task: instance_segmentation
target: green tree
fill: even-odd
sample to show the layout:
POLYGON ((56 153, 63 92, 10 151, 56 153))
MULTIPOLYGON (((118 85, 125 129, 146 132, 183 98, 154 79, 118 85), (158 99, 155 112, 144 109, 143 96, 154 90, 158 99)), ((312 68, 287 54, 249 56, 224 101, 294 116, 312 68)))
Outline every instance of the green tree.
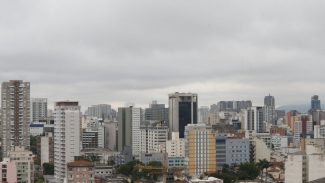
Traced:
POLYGON ((258 167, 262 173, 261 176, 262 174, 262 178, 264 174, 265 180, 266 182, 267 176, 267 169, 271 166, 270 162, 269 162, 265 159, 261 160, 259 160, 259 162, 257 164, 258 167), (265 176, 264 173, 264 168, 266 171, 265 176))
POLYGON ((259 174, 260 173, 260 169, 258 167, 255 163, 243 163, 239 165, 238 172, 238 178, 241 180, 252 180, 256 179, 256 178, 259 174))
POLYGON ((36 155, 37 153, 37 137, 31 135, 30 138, 30 148, 32 152, 32 153, 36 155))
POLYGON ((54 175, 54 164, 52 163, 43 163, 43 174, 46 175, 54 175))
POLYGON ((148 166, 157 167, 162 167, 162 163, 159 161, 150 161, 148 164, 148 166))

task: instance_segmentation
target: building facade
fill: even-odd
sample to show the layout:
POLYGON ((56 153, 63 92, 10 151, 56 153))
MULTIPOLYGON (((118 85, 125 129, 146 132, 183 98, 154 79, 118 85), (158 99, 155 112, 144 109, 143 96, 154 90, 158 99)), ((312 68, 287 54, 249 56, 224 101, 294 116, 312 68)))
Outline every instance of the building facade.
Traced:
POLYGON ((81 145, 80 147, 81 129, 81 116, 80 107, 78 102, 68 101, 64 101, 55 103, 54 118, 55 127, 54 132, 54 158, 55 178, 58 183, 64 182, 67 176, 67 171, 66 167, 68 162, 74 161, 74 157, 80 155, 81 145))
POLYGON ((67 182, 70 183, 78 183, 76 182, 85 183, 94 183, 95 181, 95 171, 94 164, 91 162, 83 160, 75 160, 77 161, 69 162, 67 165, 68 172, 67 173, 67 182))
POLYGON ((211 127, 204 124, 190 124, 185 127, 186 149, 186 157, 188 158, 187 167, 188 175, 192 177, 198 177, 205 173, 210 173, 215 172, 217 167, 216 164, 216 154, 215 135, 211 127))
POLYGON ((165 104, 158 104, 157 101, 152 101, 152 102, 149 107, 145 109, 145 120, 152 121, 164 121, 168 122, 169 118, 168 114, 169 110, 169 109, 165 107, 165 104))
POLYGON ((142 119, 142 112, 141 108, 136 108, 132 106, 128 107, 118 108, 118 152, 122 152, 125 147, 126 146, 127 146, 131 147, 133 156, 139 157, 140 153, 140 127, 142 119))
POLYGON ((2 100, 1 105, 2 112, 1 119, 2 125, 0 125, 0 134, 2 141, 2 150, 3 156, 6 156, 12 147, 16 146, 20 146, 29 149, 30 143, 30 130, 29 126, 30 122, 30 83, 19 80, 11 80, 8 82, 3 82, 1 89, 1 96, 2 100))
POLYGON ((37 122, 46 121, 47 119, 47 98, 31 98, 31 109, 30 107, 31 115, 31 122, 37 122))
POLYGON ((197 120, 198 98, 197 94, 189 93, 181 93, 175 92, 177 93, 169 94, 169 131, 170 133, 175 132, 179 132, 179 136, 180 138, 184 138, 185 126, 189 124, 197 124, 197 120))
POLYGON ((158 121, 160 122, 150 122, 146 124, 141 125, 140 130, 140 139, 141 137, 140 144, 140 151, 145 153, 164 152, 164 147, 168 138, 168 127, 166 123, 164 122, 158 121))
POLYGON ((244 114, 243 125, 242 125, 244 130, 252 130, 256 132, 257 133, 262 133, 266 131, 266 125, 264 121, 264 115, 263 108, 261 107, 251 107, 243 111, 244 114))
POLYGON ((10 151, 9 154, 10 161, 14 162, 16 166, 17 172, 17 183, 34 183, 34 159, 33 161, 34 156, 32 152, 24 149, 24 147, 16 147, 10 151))

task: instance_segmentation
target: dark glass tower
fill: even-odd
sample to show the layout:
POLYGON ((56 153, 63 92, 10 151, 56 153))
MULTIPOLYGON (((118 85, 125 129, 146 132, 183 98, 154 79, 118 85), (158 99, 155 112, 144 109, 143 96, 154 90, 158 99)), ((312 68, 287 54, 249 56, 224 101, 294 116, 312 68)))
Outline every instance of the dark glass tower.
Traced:
POLYGON ((169 94, 169 132, 179 132, 179 136, 180 138, 184 138, 185 126, 188 124, 197 124, 197 105, 198 107, 197 98, 197 94, 187 93, 181 93, 175 92, 177 93, 169 94))

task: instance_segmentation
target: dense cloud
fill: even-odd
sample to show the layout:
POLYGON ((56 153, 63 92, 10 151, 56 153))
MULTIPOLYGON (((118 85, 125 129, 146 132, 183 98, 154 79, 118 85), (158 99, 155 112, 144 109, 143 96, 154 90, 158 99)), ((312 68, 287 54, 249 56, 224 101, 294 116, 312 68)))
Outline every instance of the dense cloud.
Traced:
POLYGON ((195 1, 181 0, 111 1, 84 1, 80 0, 62 1, 6 1, 0 2, 0 80, 23 79, 31 82, 32 97, 48 97, 51 102, 64 99, 79 100, 83 106, 100 103, 109 103, 116 107, 132 101, 140 106, 144 106, 154 99, 167 104, 167 94, 178 91, 199 93, 199 105, 209 105, 219 100, 252 99, 255 104, 261 104, 264 96, 270 93, 276 97, 277 105, 300 103, 307 103, 311 95, 318 94, 325 99, 325 77, 323 73, 325 66, 325 20, 324 1, 259 1, 195 1))

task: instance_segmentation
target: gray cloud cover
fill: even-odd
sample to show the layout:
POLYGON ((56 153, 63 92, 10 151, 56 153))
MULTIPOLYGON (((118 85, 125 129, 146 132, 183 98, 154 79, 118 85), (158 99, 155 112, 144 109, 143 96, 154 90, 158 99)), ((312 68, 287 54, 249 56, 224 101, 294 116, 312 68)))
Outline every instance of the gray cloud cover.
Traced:
POLYGON ((175 91, 194 92, 199 94, 200 105, 209 105, 219 100, 252 99, 255 104, 261 104, 264 96, 270 93, 276 97, 277 105, 308 102, 311 95, 318 94, 325 99, 324 71, 325 37, 325 1, 260 1, 200 1, 178 0, 144 1, 136 0, 85 1, 81 0, 55 1, 0 1, 0 81, 12 79, 24 79, 32 82, 32 97, 48 97, 51 102, 64 99, 79 100, 84 108, 91 104, 109 103, 116 107, 132 101, 140 106, 145 106, 152 100, 156 99, 167 104, 167 94, 175 91))

